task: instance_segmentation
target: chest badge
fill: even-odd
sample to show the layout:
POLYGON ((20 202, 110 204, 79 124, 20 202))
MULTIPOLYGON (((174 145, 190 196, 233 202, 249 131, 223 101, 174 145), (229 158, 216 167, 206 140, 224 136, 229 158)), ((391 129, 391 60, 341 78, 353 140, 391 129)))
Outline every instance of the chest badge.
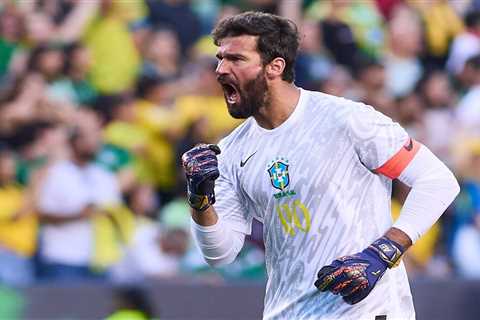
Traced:
POLYGON ((273 187, 282 191, 289 185, 290 181, 288 169, 289 165, 288 164, 288 160, 284 162, 282 161, 276 161, 272 164, 268 170, 269 176, 270 174, 270 179, 273 187))
POLYGON ((267 171, 269 174, 271 185, 276 189, 280 190, 280 192, 273 194, 274 198, 278 199, 289 196, 292 196, 296 194, 295 191, 289 189, 290 182, 289 167, 289 162, 286 158, 281 157, 269 163, 267 167, 267 171))

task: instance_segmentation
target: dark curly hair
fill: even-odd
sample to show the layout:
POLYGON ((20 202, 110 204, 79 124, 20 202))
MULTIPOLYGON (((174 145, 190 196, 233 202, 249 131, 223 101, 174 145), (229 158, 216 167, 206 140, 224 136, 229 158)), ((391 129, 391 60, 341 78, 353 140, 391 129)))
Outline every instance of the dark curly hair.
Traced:
POLYGON ((299 36, 297 27, 293 21, 287 19, 273 14, 258 12, 251 12, 251 11, 229 17, 219 22, 212 32, 214 42, 218 47, 222 39, 228 37, 232 37, 246 35, 258 36, 257 41, 257 49, 262 59, 263 64, 266 65, 279 56, 284 59, 286 63, 282 76, 283 80, 291 83, 294 79, 294 69, 297 52, 299 45, 299 36))

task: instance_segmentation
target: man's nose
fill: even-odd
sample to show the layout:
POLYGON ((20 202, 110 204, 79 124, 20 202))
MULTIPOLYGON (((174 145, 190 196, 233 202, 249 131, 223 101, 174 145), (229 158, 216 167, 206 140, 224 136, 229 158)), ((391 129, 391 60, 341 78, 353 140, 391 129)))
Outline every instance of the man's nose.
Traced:
POLYGON ((229 71, 228 64, 226 61, 227 60, 221 59, 223 60, 219 60, 216 68, 215 72, 217 76, 228 74, 229 71))

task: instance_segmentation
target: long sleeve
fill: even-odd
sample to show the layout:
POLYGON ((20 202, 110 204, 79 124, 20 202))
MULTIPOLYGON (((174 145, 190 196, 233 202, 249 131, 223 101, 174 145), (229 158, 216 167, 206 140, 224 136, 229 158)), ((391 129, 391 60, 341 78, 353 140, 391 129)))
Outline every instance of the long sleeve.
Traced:
POLYGON ((239 231, 235 231, 229 223, 220 218, 219 219, 216 224, 211 226, 200 226, 191 219, 191 230, 198 248, 199 248, 208 264, 215 267, 228 264, 234 261, 234 260, 242 248, 244 243, 245 235, 239 231))
POLYGON ((405 232, 411 239, 413 243, 417 240, 434 224, 453 201, 460 191, 460 188, 456 179, 452 173, 428 148, 422 145, 415 156, 408 165, 402 172, 398 179, 412 188, 404 204, 399 217, 393 226, 405 232))

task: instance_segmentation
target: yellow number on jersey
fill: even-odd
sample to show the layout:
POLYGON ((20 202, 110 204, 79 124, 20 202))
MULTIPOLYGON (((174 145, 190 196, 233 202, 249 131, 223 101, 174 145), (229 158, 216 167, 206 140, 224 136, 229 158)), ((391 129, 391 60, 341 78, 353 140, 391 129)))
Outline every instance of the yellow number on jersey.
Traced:
POLYGON ((297 230, 306 233, 310 230, 311 224, 311 216, 309 211, 306 207, 300 200, 296 199, 291 204, 287 203, 281 205, 277 205, 276 208, 277 213, 284 228, 286 233, 292 236, 295 236, 297 230), (300 217, 303 216, 303 219, 300 217))

